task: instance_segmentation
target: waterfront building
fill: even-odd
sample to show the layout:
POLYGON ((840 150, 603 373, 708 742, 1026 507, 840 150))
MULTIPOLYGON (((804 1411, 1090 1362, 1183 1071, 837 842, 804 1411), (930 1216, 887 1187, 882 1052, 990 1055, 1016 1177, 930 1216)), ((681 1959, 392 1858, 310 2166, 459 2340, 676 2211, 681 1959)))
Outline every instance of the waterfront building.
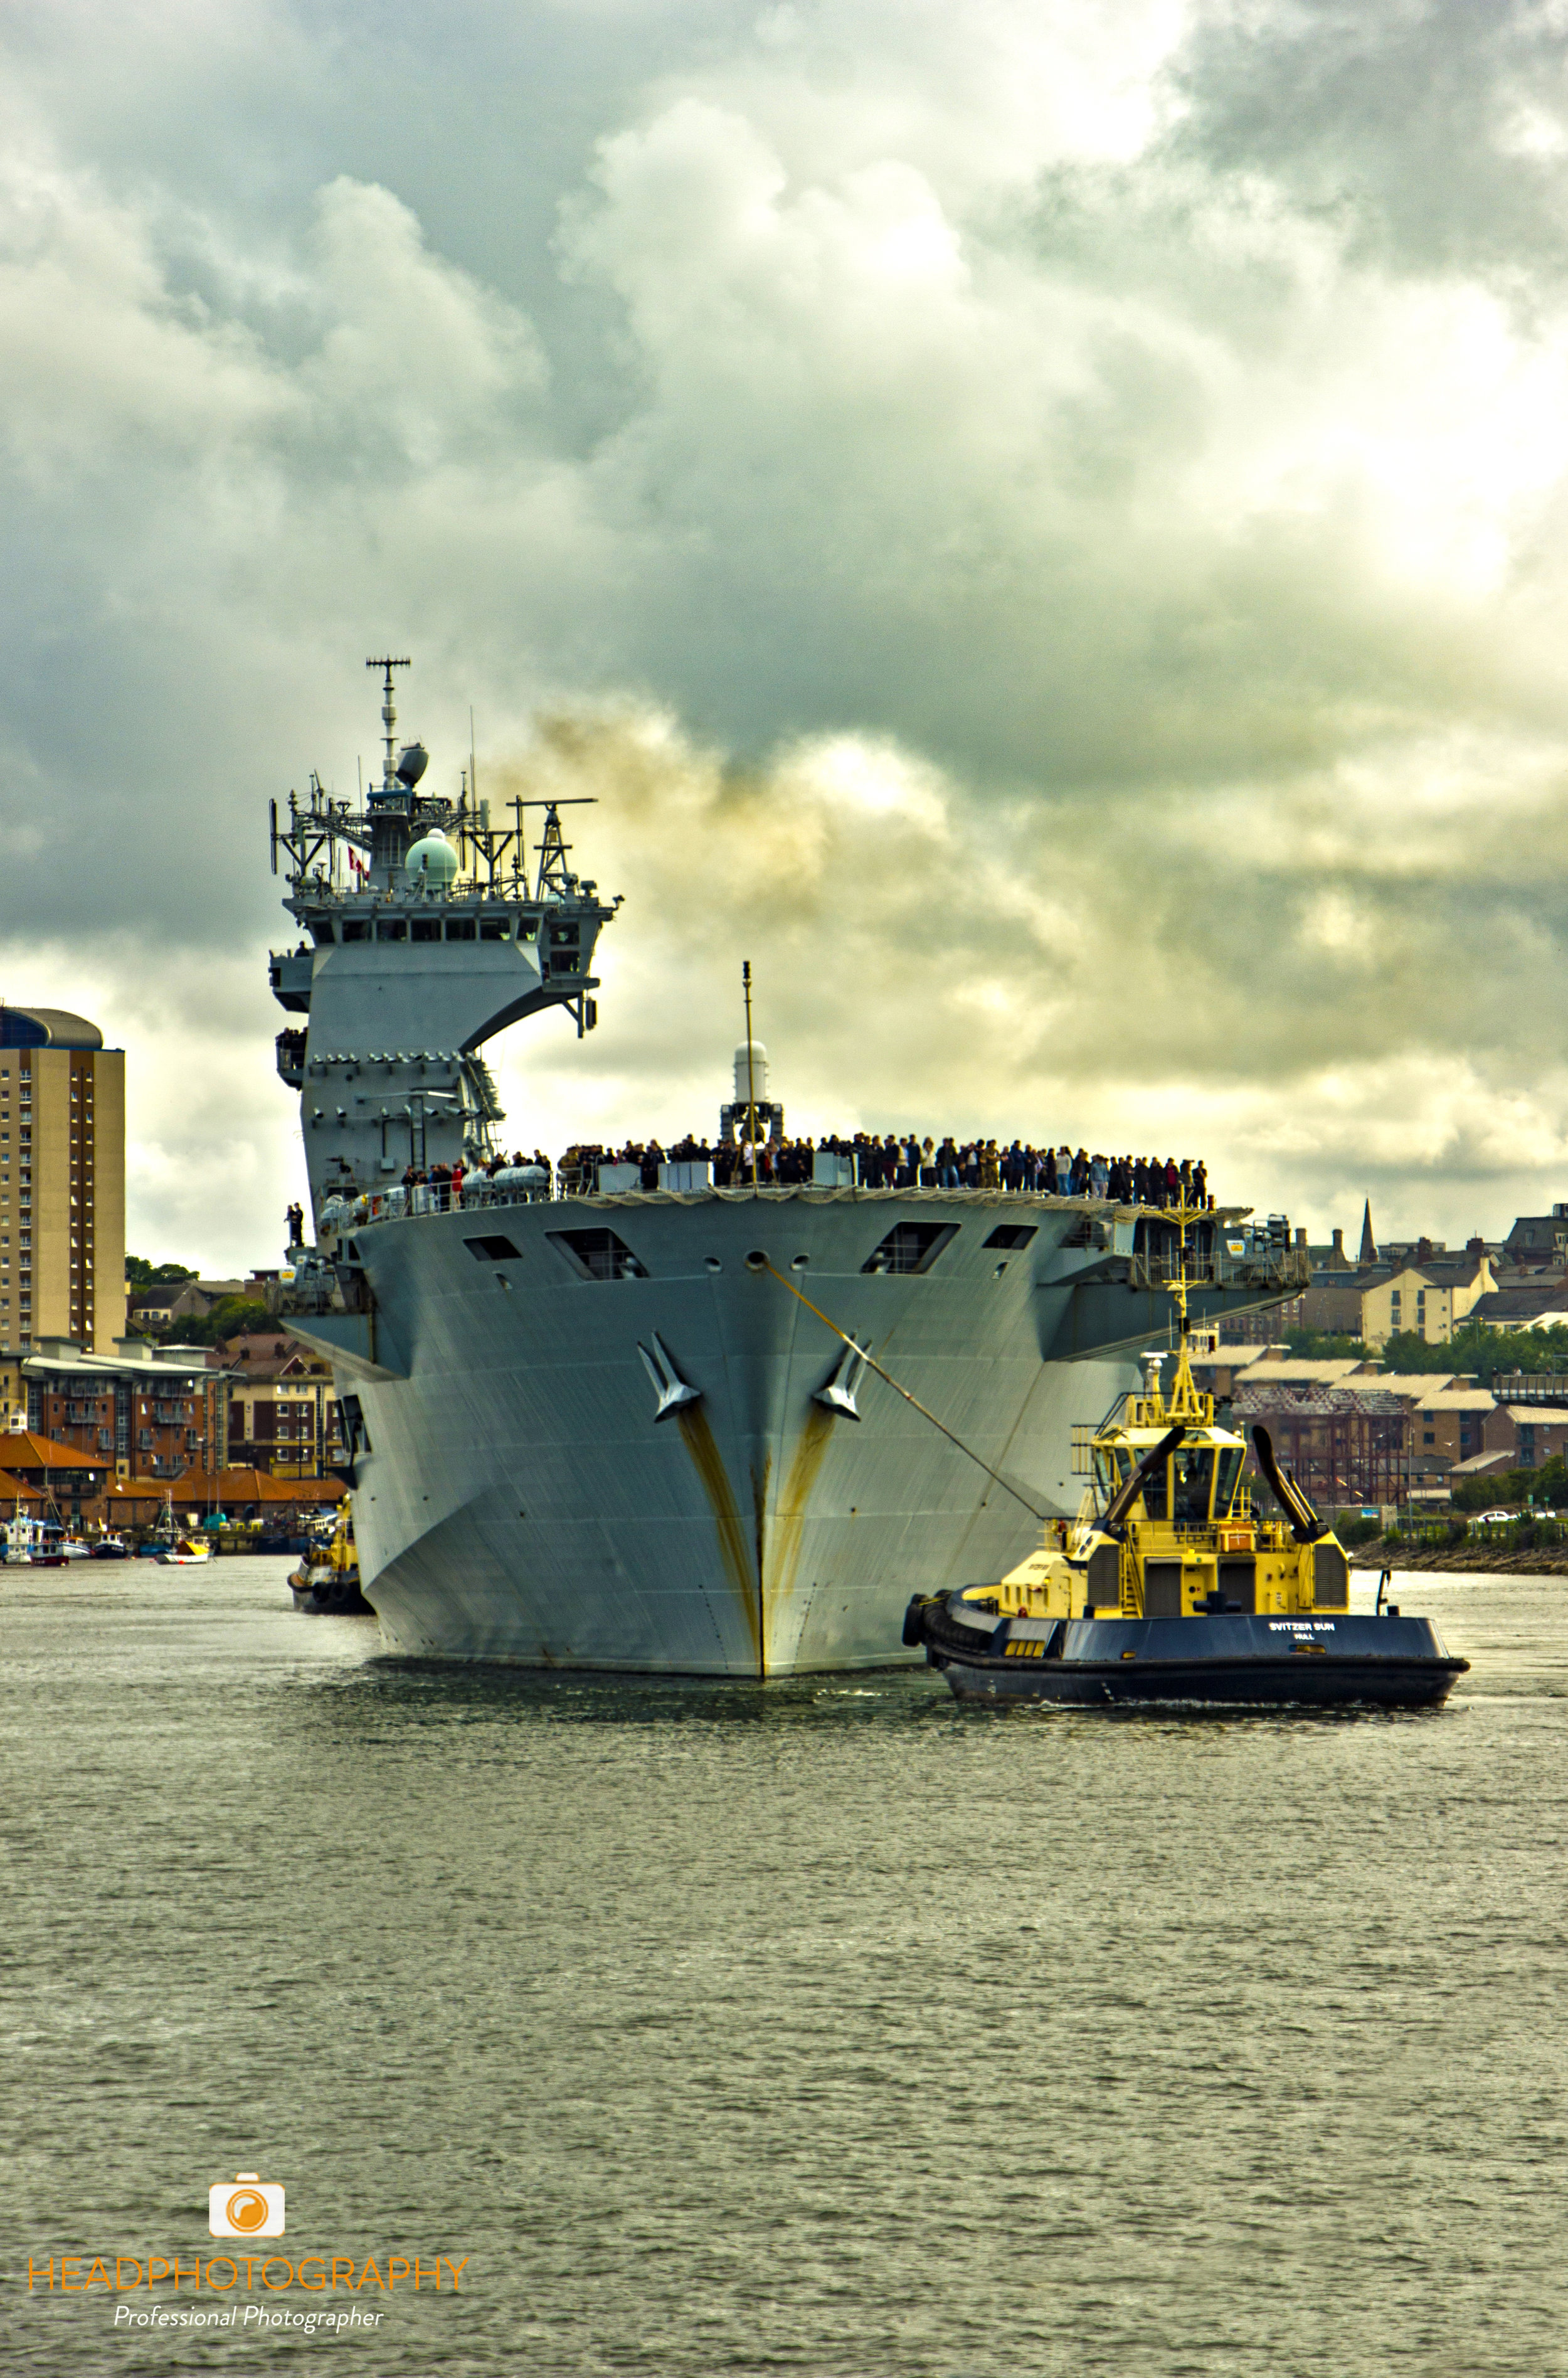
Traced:
POLYGON ((1325 1261, 1314 1266, 1311 1284, 1300 1301, 1301 1325, 1315 1330, 1355 1338, 1376 1350, 1391 1336, 1411 1331, 1430 1343, 1445 1343, 1481 1301, 1493 1295, 1496 1285, 1486 1243, 1472 1239, 1462 1255, 1452 1255, 1425 1240, 1417 1243, 1423 1251, 1415 1260, 1386 1260, 1374 1265, 1347 1264, 1340 1231, 1325 1261))
POLYGON ((30 1352, 43 1335, 66 1339, 108 1353, 125 1328, 125 1134, 124 1051, 105 1048, 100 1028, 80 1016, 42 1006, 0 1006, 0 1354, 30 1352))
POLYGON ((107 1464, 111 1476, 168 1482, 209 1459, 221 1408, 221 1383, 208 1365, 208 1349, 156 1347, 142 1338, 121 1338, 112 1354, 98 1354, 68 1339, 49 1338, 14 1364, 6 1383, 11 1410, 27 1427, 107 1464))
POLYGON ((329 1364, 319 1353, 291 1334, 271 1330, 232 1339, 221 1350, 226 1392, 222 1459, 231 1464, 248 1465, 281 1478, 302 1480, 323 1478, 349 1460, 329 1364))
POLYGON ((97 1518, 107 1483, 112 1476, 112 1462, 74 1445, 62 1443, 35 1431, 11 1428, 0 1439, 0 1467, 13 1483, 2 1491, 13 1496, 18 1488, 31 1491, 46 1511, 70 1520, 97 1518))

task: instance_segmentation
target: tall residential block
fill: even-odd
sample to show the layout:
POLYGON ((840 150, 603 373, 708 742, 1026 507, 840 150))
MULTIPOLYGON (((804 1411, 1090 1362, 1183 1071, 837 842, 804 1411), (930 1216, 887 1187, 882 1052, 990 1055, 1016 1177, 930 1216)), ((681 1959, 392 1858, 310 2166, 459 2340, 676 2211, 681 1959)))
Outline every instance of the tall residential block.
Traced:
POLYGON ((125 1123, 124 1051, 105 1049, 98 1027, 79 1016, 47 1007, 0 1006, 0 1351, 29 1352, 41 1338, 69 1339, 86 1350, 111 1354, 125 1328, 125 1123))

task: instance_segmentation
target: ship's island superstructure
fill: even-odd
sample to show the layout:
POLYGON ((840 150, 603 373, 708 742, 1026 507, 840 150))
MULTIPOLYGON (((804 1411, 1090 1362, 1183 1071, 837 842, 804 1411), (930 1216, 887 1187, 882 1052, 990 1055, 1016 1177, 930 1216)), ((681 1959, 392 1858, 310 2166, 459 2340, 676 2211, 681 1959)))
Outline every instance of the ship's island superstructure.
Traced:
MULTIPOLYGON (((271 961, 272 990, 293 1021, 278 1039, 279 1073, 298 1092, 315 1227, 280 1303, 292 1328, 331 1357, 353 1455, 354 1522, 363 1587, 394 1651, 549 1666, 761 1677, 896 1663, 911 1587, 935 1594, 1012 1567, 1047 1519, 1075 1512, 1071 1425, 1138 1386, 1137 1351, 1171 1331, 1170 1284, 1184 1273, 1177 1230, 1157 1211, 998 1189, 865 1189, 833 1159, 811 1186, 713 1188, 703 1168, 665 1167, 660 1189, 639 1191, 608 1167, 569 1196, 531 1165, 494 1168, 498 1100, 481 1050, 507 1026, 563 1007, 582 1034, 595 1025, 594 945, 617 907, 571 871, 557 803, 546 803, 532 868, 521 802, 502 829, 465 782, 452 799, 428 793, 424 748, 397 742, 392 660, 381 660, 385 757, 380 785, 357 807, 312 786, 272 822, 274 869, 283 854, 301 944, 271 961), (462 1163, 461 1194, 404 1177, 462 1163)), ((1184 1275, 1196 1320, 1275 1302, 1305 1284, 1287 1233, 1264 1241, 1233 1209, 1206 1214, 1189 1233, 1184 1275)), ((758 1088, 737 1063, 736 1102, 758 1088)))

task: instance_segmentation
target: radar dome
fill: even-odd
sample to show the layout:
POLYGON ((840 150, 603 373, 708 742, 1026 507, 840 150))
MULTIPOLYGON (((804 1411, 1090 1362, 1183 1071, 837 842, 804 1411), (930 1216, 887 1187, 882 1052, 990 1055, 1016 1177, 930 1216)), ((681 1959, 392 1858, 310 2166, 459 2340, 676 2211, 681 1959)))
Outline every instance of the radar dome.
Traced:
POLYGON ((423 777, 428 763, 428 753, 422 744, 416 741, 401 749, 396 770, 397 780, 411 790, 423 777))
POLYGON ((410 847, 405 862, 406 871, 411 883, 438 889, 450 885, 457 876, 459 866, 458 853, 438 828, 432 827, 425 837, 410 847))
POLYGON ((767 1103, 769 1097, 769 1066, 766 1047, 760 1041, 753 1040, 736 1048, 734 1063, 735 1097, 736 1104, 745 1105, 750 1098, 758 1103, 767 1103))

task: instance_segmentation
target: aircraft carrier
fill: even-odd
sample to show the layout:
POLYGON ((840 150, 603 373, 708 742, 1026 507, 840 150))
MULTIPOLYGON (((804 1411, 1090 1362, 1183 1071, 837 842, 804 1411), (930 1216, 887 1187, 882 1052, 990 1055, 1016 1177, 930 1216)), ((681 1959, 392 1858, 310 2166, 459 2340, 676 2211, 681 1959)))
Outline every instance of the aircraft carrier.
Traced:
POLYGON ((1172 1279, 1185 1266, 1194 1321, 1275 1302, 1305 1285, 1286 1230, 1255 1231, 1237 1210, 1204 1215, 1185 1235, 1157 1211, 993 1189, 866 1188, 846 1159, 822 1155, 811 1185, 712 1187, 706 1167, 666 1166, 647 1190, 605 1166, 572 1190, 524 1165, 485 1175, 501 1114, 481 1049, 505 1027, 563 1008, 583 1034, 595 1025, 594 944, 618 907, 573 871, 557 804, 545 803, 532 850, 526 802, 496 823, 468 779, 448 799, 423 790, 427 754, 397 739, 392 659, 382 659, 383 779, 359 805, 311 787, 272 816, 273 871, 284 862, 299 945, 271 959, 271 988, 292 1020, 277 1040, 280 1075, 300 1094, 315 1241, 296 1247, 279 1316, 331 1359, 349 1438, 361 1579, 389 1649, 405 1654, 568 1668, 762 1678, 899 1664, 908 1599, 1006 1573, 1051 1518, 1078 1512, 1071 1434, 1139 1384, 1138 1351, 1169 1342, 1172 1279), (446 1185, 404 1185, 404 1175, 458 1163, 469 1169, 455 1208, 446 1185))

